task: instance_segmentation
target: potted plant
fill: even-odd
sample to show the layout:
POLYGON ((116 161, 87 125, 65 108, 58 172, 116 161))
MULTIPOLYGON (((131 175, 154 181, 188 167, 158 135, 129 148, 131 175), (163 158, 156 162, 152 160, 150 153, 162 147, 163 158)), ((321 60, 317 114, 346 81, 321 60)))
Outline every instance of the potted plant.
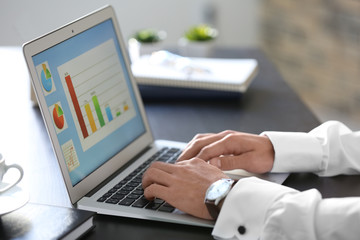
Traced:
POLYGON ((187 30, 182 38, 178 42, 180 54, 184 56, 199 57, 211 57, 213 49, 215 40, 218 35, 218 30, 206 24, 200 24, 191 27, 187 30))
POLYGON ((161 50, 163 46, 162 45, 163 40, 166 38, 166 32, 164 31, 160 31, 153 29, 143 29, 136 32, 135 33, 129 40, 128 45, 129 43, 129 53, 132 61, 136 60, 140 55, 150 54, 155 51, 161 50))

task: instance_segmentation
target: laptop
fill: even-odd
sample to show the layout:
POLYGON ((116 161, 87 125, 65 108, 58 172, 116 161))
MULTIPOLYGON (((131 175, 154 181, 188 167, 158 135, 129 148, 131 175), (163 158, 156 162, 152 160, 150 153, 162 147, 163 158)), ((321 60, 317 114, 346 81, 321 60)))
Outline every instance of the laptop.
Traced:
POLYGON ((124 43, 113 8, 106 6, 47 34, 24 44, 23 49, 35 92, 56 157, 58 161, 71 202, 75 207, 103 214, 208 227, 212 227, 214 222, 193 217, 182 212, 160 199, 149 201, 144 198, 141 183, 142 175, 152 161, 174 162, 185 147, 185 143, 163 140, 154 140, 149 127, 141 97, 130 67, 127 49, 124 43))

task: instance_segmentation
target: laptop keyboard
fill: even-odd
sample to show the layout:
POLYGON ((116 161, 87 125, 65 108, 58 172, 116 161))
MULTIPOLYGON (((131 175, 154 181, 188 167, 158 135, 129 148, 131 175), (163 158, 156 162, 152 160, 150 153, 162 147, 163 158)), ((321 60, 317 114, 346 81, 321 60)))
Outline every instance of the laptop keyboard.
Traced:
POLYGON ((174 163, 180 154, 181 150, 177 148, 163 148, 156 153, 145 162, 136 169, 96 201, 100 202, 104 202, 110 204, 115 204, 132 207, 149 209, 157 211, 168 212, 173 212, 175 208, 163 200, 159 199, 154 199, 152 202, 146 199, 143 194, 142 182, 142 178, 143 174, 153 161, 160 161, 170 163, 174 163))

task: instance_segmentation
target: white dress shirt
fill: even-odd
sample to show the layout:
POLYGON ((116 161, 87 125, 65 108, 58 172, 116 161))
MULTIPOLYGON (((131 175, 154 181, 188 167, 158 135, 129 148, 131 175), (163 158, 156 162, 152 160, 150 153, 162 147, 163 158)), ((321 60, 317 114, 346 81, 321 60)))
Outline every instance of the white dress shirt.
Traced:
MULTIPOLYGON (((336 198, 323 199, 320 193, 314 189, 301 192, 281 185, 265 181, 254 177, 240 179, 227 196, 212 233, 215 238, 222 239, 260 239, 285 240, 342 239, 360 239, 360 197, 336 198)), ((264 132, 263 135, 267 135, 273 144, 275 152, 275 158, 272 172, 313 172, 321 176, 332 176, 340 174, 360 174, 360 132, 353 132, 340 122, 331 121, 323 124, 308 133, 284 132, 264 132)))

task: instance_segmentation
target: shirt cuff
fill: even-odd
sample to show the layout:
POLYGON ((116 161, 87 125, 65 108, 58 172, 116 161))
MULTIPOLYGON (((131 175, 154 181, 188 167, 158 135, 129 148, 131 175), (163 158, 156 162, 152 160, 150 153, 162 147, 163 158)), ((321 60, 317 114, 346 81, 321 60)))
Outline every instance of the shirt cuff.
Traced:
POLYGON ((298 132, 274 132, 269 131, 261 133, 261 135, 265 135, 269 138, 272 143, 274 148, 275 154, 274 164, 271 172, 317 172, 322 171, 327 168, 325 159, 324 159, 322 146, 319 140, 314 136, 310 134, 298 132))
POLYGON ((226 198, 214 227, 212 234, 217 239, 258 239, 263 229, 268 210, 276 200, 282 197, 286 194, 293 193, 297 193, 298 191, 281 185, 259 179, 255 177, 247 177, 239 180, 234 186, 226 198))

